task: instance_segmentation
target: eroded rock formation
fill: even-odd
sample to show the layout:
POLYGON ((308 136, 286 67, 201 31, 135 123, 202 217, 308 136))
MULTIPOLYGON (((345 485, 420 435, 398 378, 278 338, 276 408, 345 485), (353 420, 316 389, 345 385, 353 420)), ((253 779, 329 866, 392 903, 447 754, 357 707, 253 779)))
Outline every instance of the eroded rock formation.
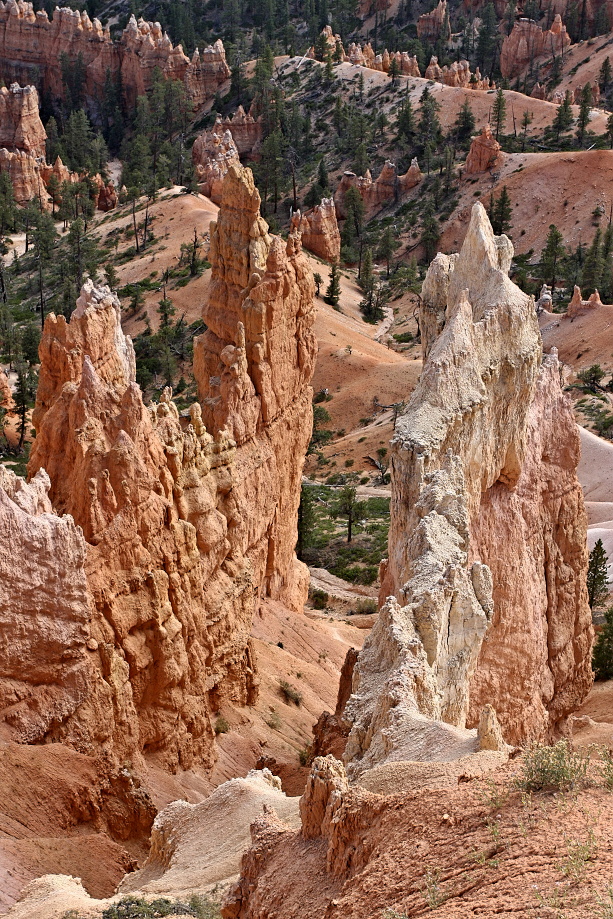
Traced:
POLYGON ((26 86, 22 87, 14 82, 8 89, 4 86, 0 88, 0 147, 5 148, 10 151, 21 150, 35 157, 40 156, 45 157, 46 141, 46 132, 40 119, 38 94, 34 86, 26 86))
POLYGON ((365 176, 357 176, 354 172, 345 171, 334 196, 334 200, 337 216, 344 220, 346 215, 345 206, 345 196, 350 187, 356 187, 364 202, 367 220, 383 207, 390 203, 400 201, 409 191, 420 183, 423 177, 415 157, 405 175, 398 175, 395 165, 390 161, 386 161, 377 179, 373 181, 370 171, 368 169, 365 176))
POLYGON ((493 135, 489 123, 482 130, 481 134, 474 137, 471 143, 465 166, 465 173, 469 175, 481 173, 496 168, 501 164, 503 156, 500 145, 493 135))
POLYGON ((225 699, 242 704, 254 702, 258 682, 248 633, 259 602, 268 596, 299 606, 306 598, 307 580, 294 554, 302 465, 311 430, 311 378, 315 354, 312 277, 295 235, 285 242, 268 234, 250 172, 234 165, 226 178, 219 222, 211 234, 212 283, 203 313, 208 329, 196 346, 201 399, 182 420, 167 390, 158 405, 145 407, 135 376, 134 348, 121 330, 119 302, 109 290, 86 282, 70 322, 52 314, 47 318, 40 347, 41 370, 33 423, 37 431, 29 465, 30 485, 5 475, 1 492, 0 558, 5 559, 0 597, 0 717, 17 742, 41 743, 61 740, 86 753, 103 749, 122 759, 153 751, 170 769, 214 761, 211 717, 225 699))
POLYGON ((581 289, 575 284, 573 295, 569 304, 566 315, 571 319, 582 315, 603 305, 598 290, 594 291, 586 301, 582 299, 581 289))
POLYGON ((239 153, 230 131, 222 128, 221 123, 217 122, 212 129, 197 136, 192 148, 192 160, 194 164, 200 192, 218 205, 221 203, 223 180, 231 164, 240 164, 239 153))
POLYGON ((571 42, 570 38, 559 14, 556 14, 550 29, 546 30, 541 29, 540 25, 530 19, 521 19, 515 23, 510 34, 505 37, 501 48, 500 61, 500 69, 504 79, 513 79, 521 74, 535 59, 545 55, 552 57, 562 53, 571 42))
POLYGON ((469 88, 477 90, 488 90, 495 88, 495 84, 490 82, 489 78, 482 78, 478 67, 473 75, 470 69, 470 64, 467 60, 454 61, 451 65, 440 68, 437 57, 433 56, 425 72, 425 78, 450 86, 469 88))
POLYGON ((229 131, 237 148, 239 156, 257 156, 262 138, 262 123, 260 118, 254 115, 253 106, 247 114, 240 104, 235 113, 231 116, 224 119, 218 119, 216 127, 229 131))
POLYGON ((97 19, 91 20, 86 12, 56 7, 50 21, 45 10, 34 11, 32 4, 23 0, 0 0, 0 76, 7 82, 33 83, 54 99, 62 98, 64 90, 59 56, 64 52, 74 63, 80 54, 86 70, 85 94, 88 107, 95 115, 102 100, 107 71, 114 80, 121 80, 127 104, 133 106, 137 96, 150 89, 154 69, 158 67, 166 78, 184 82, 188 96, 196 108, 202 106, 230 76, 223 45, 220 41, 200 52, 196 50, 190 61, 180 45, 174 47, 158 23, 150 23, 132 16, 119 41, 112 42, 109 31, 97 19))
POLYGON ((431 12, 420 15, 417 24, 417 28, 418 38, 434 42, 440 39, 447 42, 451 37, 451 32, 447 10, 447 4, 446 0, 439 0, 438 4, 431 12))
POLYGON ((507 237, 494 237, 484 207, 476 203, 461 254, 436 256, 424 283, 421 328, 425 367, 405 413, 398 420, 392 446, 392 500, 388 563, 383 572, 382 595, 388 598, 355 666, 352 695, 343 714, 353 724, 344 756, 354 774, 386 761, 408 759, 450 760, 478 748, 478 738, 465 725, 478 725, 483 707, 490 703, 498 715, 506 742, 553 738, 591 686, 590 648, 593 630, 586 595, 586 517, 577 472, 579 441, 569 401, 561 389, 557 355, 543 357, 533 301, 508 279, 513 249, 507 237))
POLYGON ((320 204, 302 213, 298 211, 292 218, 292 228, 301 234, 303 246, 311 252, 323 259, 330 262, 337 262, 340 258, 341 240, 336 215, 334 200, 324 198, 320 204))

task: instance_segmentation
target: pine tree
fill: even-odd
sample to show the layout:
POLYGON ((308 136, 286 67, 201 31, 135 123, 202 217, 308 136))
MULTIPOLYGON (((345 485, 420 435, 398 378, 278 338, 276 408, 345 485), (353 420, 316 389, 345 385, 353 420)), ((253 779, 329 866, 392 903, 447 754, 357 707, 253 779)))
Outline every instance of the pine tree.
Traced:
POLYGON ((396 57, 392 57, 389 69, 388 74, 391 79, 391 85, 395 86, 398 80, 400 73, 400 67, 398 61, 396 57))
POLYGON ((321 286, 323 282, 323 278, 319 272, 314 272, 313 278, 316 288, 316 296, 319 297, 320 293, 321 286))
POLYGON ((503 89, 499 88, 496 94, 492 108, 492 122, 494 126, 496 140, 498 140, 500 133, 504 126, 506 113, 506 101, 503 89))
POLYGON ((340 277, 338 265, 336 262, 332 265, 328 288, 326 289, 325 301, 334 307, 338 307, 340 296, 340 277))
POLYGON ((608 138, 610 146, 610 149, 613 149, 613 114, 608 116, 606 129, 606 135, 608 138))
POLYGON ((357 500, 357 490, 355 486, 347 485, 341 491, 339 497, 336 501, 332 513, 334 518, 344 518, 347 522, 347 543, 352 542, 353 532, 353 528, 358 521, 366 514, 366 503, 357 500))
POLYGON ((322 188, 322 193, 330 190, 329 179, 326 167, 324 158, 322 157, 319 162, 318 171, 317 184, 322 188))
POLYGON ((366 145, 363 141, 357 148, 353 162, 353 171, 359 176, 364 176, 368 168, 368 155, 366 145))
POLYGON ((424 249, 425 258, 427 262, 432 261, 437 251, 437 246, 441 235, 440 226, 435 216, 432 204, 429 202, 424 211, 422 223, 422 230, 420 242, 424 249))
POLYGON ((440 139, 441 133, 441 125, 437 114, 440 109, 440 105, 434 98, 426 85, 420 100, 420 118, 418 126, 418 132, 420 143, 424 148, 429 144, 437 145, 440 139))
POLYGON ((529 127, 533 120, 533 114, 527 110, 522 113, 522 152, 525 152, 526 141, 527 137, 527 131, 529 127))
POLYGON ((544 283, 548 284, 553 295, 560 268, 566 253, 563 243, 563 237, 561 233, 554 224, 551 224, 544 248, 541 254, 540 267, 540 275, 544 283))
POLYGON ((399 244, 395 237, 393 228, 388 226, 382 235, 377 252, 378 257, 384 259, 386 264, 386 277, 389 278, 391 262, 393 255, 399 244))
POLYGON ((613 607, 610 607, 604 614, 604 624, 597 637, 593 650, 593 657, 592 662, 596 680, 607 680, 613 678, 613 607))
POLYGON ((583 144, 589 119, 592 102, 591 84, 586 83, 581 92, 579 112, 577 120, 577 130, 576 135, 579 145, 582 146, 583 144))
POLYGON ((477 59, 481 72, 485 74, 492 71, 497 49, 497 36, 498 22, 495 10, 492 3, 488 3, 483 12, 481 25, 479 32, 477 47, 477 59))
POLYGON ((304 550, 309 547, 312 543, 315 524, 315 497, 312 486, 303 483, 301 486, 300 502, 298 510, 298 528, 296 548, 296 554, 299 560, 304 560, 304 550))
POLYGON ((601 539, 598 539, 589 555, 589 561, 587 577, 588 600, 590 609, 598 608, 603 600, 607 597, 608 593, 609 583, 607 566, 608 558, 601 539))
POLYGON ((497 200, 493 204, 491 220, 493 230, 496 235, 501 235, 508 232, 511 227, 512 208, 509 194, 506 186, 504 186, 497 200))
POLYGON ((571 104, 570 92, 566 90, 564 101, 558 106, 554 120, 552 124, 552 128, 555 134, 555 141, 558 142, 561 134, 569 130, 572 125, 574 119, 571 104))
POLYGON ((19 430, 19 439, 18 448, 21 452, 25 435, 27 412, 30 405, 30 395, 27 370, 25 363, 19 361, 16 366, 17 378, 14 394, 14 399, 15 407, 20 419, 19 430))
POLYGON ((467 141, 471 136, 475 128, 475 118, 469 103, 468 98, 466 98, 459 112, 454 126, 458 140, 461 144, 467 141))
POLYGON ((402 102, 397 116, 396 127, 397 136, 399 140, 403 139, 410 143, 415 132, 415 117, 413 108, 410 97, 406 97, 402 102))
POLYGON ((371 247, 367 247, 364 253, 361 264, 361 269, 359 275, 359 282, 362 289, 366 290, 371 286, 373 279, 373 255, 371 247))
POLYGON ((582 283, 584 292, 591 294, 600 286, 604 267, 604 263, 601 249, 602 231, 598 227, 591 245, 586 254, 583 270, 582 283))
POLYGON ((603 94, 606 93, 611 82, 612 74, 612 69, 609 56, 607 56, 603 62, 599 71, 598 82, 600 90, 603 94))

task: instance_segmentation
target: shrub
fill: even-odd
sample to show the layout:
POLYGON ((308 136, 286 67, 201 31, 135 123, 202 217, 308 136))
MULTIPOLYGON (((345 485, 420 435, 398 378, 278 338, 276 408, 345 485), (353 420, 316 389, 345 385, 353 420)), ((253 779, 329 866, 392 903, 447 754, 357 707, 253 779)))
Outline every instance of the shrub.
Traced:
POLYGON ((279 731, 281 727, 282 723, 281 719, 278 713, 271 709, 270 713, 266 721, 267 726, 274 730, 279 731))
POLYGON ((573 750, 565 739, 552 746, 534 744, 525 751, 523 765, 523 773, 516 781, 518 788, 524 791, 546 791, 569 790, 575 787, 585 778, 590 758, 588 754, 573 750))
POLYGON ((102 912, 102 919, 161 919, 168 916, 183 915, 198 917, 202 919, 216 919, 220 914, 217 906, 205 897, 193 896, 188 904, 166 898, 160 898, 150 901, 137 897, 123 897, 119 902, 108 907, 102 912))
POLYGON ((230 729, 229 722, 221 715, 217 717, 215 722, 214 729, 216 735, 227 733, 230 729))
POLYGON ((311 593, 311 601, 313 608, 317 610, 321 610, 325 609, 328 603, 329 595, 325 591, 318 589, 314 589, 311 593))
POLYGON ((288 705, 291 701, 297 706, 301 706, 303 699, 303 694, 294 686, 287 681, 279 679, 279 685, 280 693, 281 693, 288 705))
POLYGON ((378 612, 378 606, 377 602, 374 598, 366 597, 357 601, 356 606, 356 614, 372 614, 378 612))
POLYGON ((309 762, 311 751, 310 745, 307 745, 298 752, 299 759, 301 766, 307 766, 309 762))

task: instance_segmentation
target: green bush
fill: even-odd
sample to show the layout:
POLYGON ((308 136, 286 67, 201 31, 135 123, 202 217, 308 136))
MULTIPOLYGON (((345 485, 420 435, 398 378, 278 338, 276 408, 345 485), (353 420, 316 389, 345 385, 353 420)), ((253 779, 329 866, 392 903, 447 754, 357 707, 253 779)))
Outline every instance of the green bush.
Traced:
POLYGON ((590 759, 589 755, 578 751, 573 751, 567 741, 563 740, 552 746, 534 744, 525 751, 523 763, 523 773, 516 781, 517 787, 524 791, 566 791, 572 789, 585 779, 590 759))
POLYGON ((313 589, 311 592, 311 602, 314 609, 318 610, 322 610, 326 608, 329 600, 329 595, 325 591, 318 589, 313 589))
POLYGON ((182 902, 165 898, 160 898, 150 901, 136 897, 123 897, 119 902, 108 907, 102 912, 102 919, 161 919, 168 916, 179 915, 186 915, 196 917, 200 919, 218 919, 220 912, 218 906, 207 897, 199 895, 195 895, 190 898, 189 903, 182 902))
POLYGON ((215 734, 217 735, 229 732, 230 726, 228 722, 224 717, 220 715, 216 719, 214 727, 215 734))
POLYGON ((279 680, 279 687, 281 695, 282 695, 287 703, 293 702, 295 705, 300 706, 303 700, 303 696, 300 691, 286 680, 279 680))

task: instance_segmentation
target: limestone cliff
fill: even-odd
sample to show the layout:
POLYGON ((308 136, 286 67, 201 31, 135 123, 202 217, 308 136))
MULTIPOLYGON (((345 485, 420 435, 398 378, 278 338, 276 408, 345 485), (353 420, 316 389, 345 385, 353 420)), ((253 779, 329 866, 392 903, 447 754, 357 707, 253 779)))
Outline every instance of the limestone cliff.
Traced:
POLYGON ((128 106, 134 106, 136 97, 150 88, 154 70, 157 66, 165 77, 182 81, 196 109, 214 97, 216 90, 231 76, 221 41, 200 52, 196 50, 190 61, 180 45, 174 47, 158 23, 150 23, 132 16, 119 41, 112 42, 108 28, 104 28, 98 19, 91 20, 87 13, 65 8, 55 8, 51 20, 45 10, 34 11, 33 5, 25 0, 0 0, 0 77, 7 82, 17 81, 23 84, 35 84, 52 99, 60 99, 64 93, 60 57, 64 53, 74 62, 80 54, 86 71, 85 86, 86 103, 91 115, 95 115, 102 100, 107 71, 114 80, 120 79, 128 106))
POLYGON ((494 237, 482 204, 475 204, 467 236, 459 256, 438 255, 430 268, 423 287, 422 339, 425 361, 422 375, 404 415, 398 419, 392 446, 392 499, 388 562, 384 569, 382 595, 388 598, 355 666, 352 695, 343 717, 353 723, 345 755, 355 773, 387 759, 452 759, 478 748, 478 738, 464 727, 478 724, 481 708, 489 703, 497 711, 507 742, 552 738, 591 686, 590 652, 592 629, 585 584, 587 566, 586 517, 576 471, 580 448, 570 405, 560 386, 556 354, 543 359, 533 301, 507 278, 513 249, 507 237, 494 237))
POLYGON ((181 419, 168 391, 148 409, 135 379, 134 351, 121 329, 119 302, 109 290, 86 282, 70 321, 49 315, 40 345, 41 371, 33 423, 37 432, 29 464, 30 486, 8 483, 1 491, 0 557, 11 562, 3 573, 0 600, 1 717, 16 741, 36 743, 61 740, 84 752, 104 749, 123 759, 153 752, 170 769, 214 760, 212 716, 226 699, 242 704, 255 701, 257 682, 249 635, 260 597, 269 595, 297 605, 305 600, 306 580, 294 553, 302 465, 311 430, 311 377, 314 359, 312 278, 295 237, 286 243, 268 235, 250 172, 234 166, 226 180, 218 226, 212 233, 213 280, 204 313, 208 329, 198 345, 203 410, 198 402, 181 419), (22 506, 19 489, 35 492, 34 510, 22 506))

